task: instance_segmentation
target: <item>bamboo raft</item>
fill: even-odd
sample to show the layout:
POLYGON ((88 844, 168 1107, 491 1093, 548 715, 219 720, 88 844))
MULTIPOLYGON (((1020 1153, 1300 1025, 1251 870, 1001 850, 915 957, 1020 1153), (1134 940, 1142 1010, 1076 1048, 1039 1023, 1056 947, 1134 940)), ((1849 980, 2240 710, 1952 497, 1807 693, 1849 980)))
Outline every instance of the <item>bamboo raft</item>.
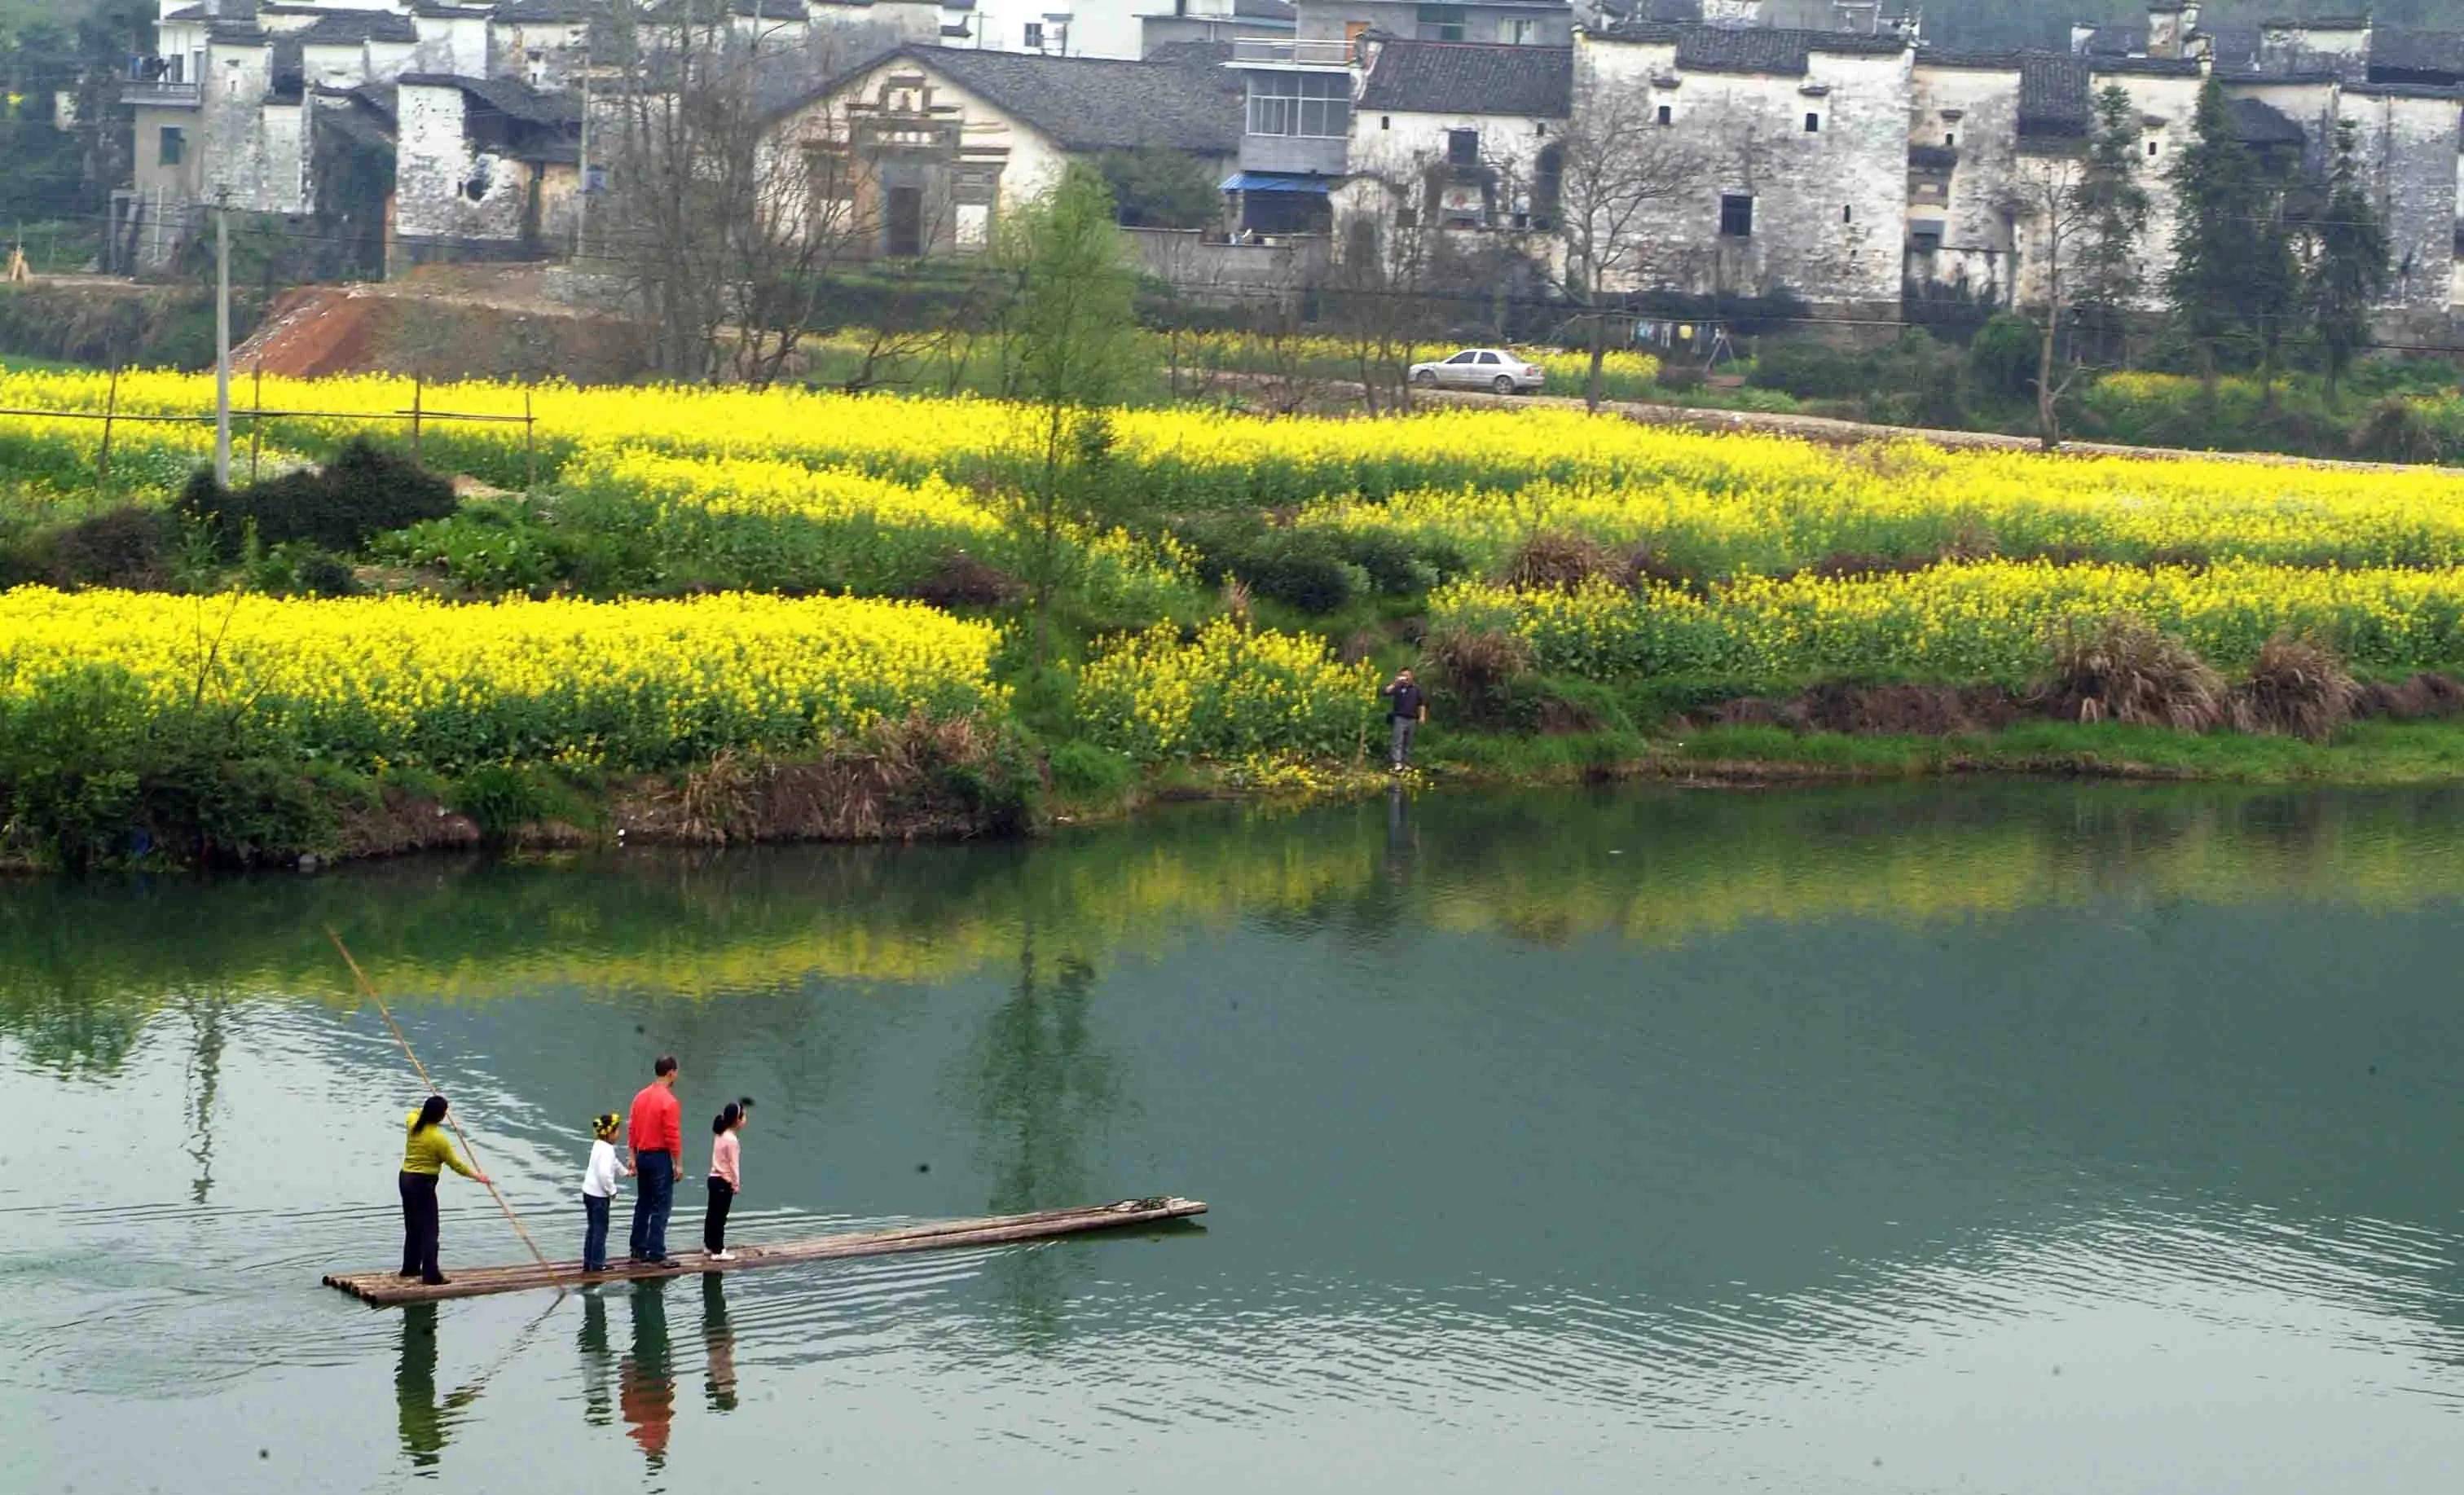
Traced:
POLYGON ((578 1261, 453 1269, 446 1284, 432 1286, 387 1271, 325 1275, 323 1283, 379 1308, 539 1288, 567 1289, 591 1283, 660 1278, 934 1249, 1035 1241, 1180 1220, 1205 1213, 1203 1201, 1170 1197, 1122 1200, 1109 1205, 952 1220, 879 1231, 839 1234, 793 1241, 734 1246, 735 1260, 714 1263, 702 1252, 678 1253, 674 1268, 613 1259, 605 1272, 584 1275, 578 1261))

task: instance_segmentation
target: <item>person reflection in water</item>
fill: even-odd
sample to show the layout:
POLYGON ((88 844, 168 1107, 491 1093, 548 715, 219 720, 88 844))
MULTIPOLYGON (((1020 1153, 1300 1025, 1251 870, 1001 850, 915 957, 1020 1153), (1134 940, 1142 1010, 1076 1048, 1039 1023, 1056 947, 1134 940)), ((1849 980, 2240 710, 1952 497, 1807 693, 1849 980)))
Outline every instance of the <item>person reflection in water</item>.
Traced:
POLYGON ((622 1415, 631 1438, 643 1451, 649 1467, 654 1471, 663 1467, 673 1418, 675 1393, 665 1302, 666 1279, 638 1282, 631 1295, 632 1347, 621 1363, 619 1392, 622 1415))
POLYGON ((707 1360, 707 1398, 712 1411, 723 1413, 733 1411, 737 1406, 736 1371, 734 1361, 735 1336, 728 1318, 721 1273, 707 1273, 702 1278, 703 1334, 707 1360))
POLYGON ((401 1347, 396 1378, 400 1439, 405 1452, 415 1468, 436 1467, 458 1414, 474 1400, 480 1388, 474 1385, 457 1390, 439 1401, 435 1389, 438 1354, 436 1304, 409 1304, 403 1308, 401 1347))
POLYGON ((610 1352, 605 1304, 599 1292, 583 1293, 583 1320, 578 1338, 583 1373, 584 1420, 589 1426, 604 1427, 611 1423, 613 1405, 609 1391, 610 1352))

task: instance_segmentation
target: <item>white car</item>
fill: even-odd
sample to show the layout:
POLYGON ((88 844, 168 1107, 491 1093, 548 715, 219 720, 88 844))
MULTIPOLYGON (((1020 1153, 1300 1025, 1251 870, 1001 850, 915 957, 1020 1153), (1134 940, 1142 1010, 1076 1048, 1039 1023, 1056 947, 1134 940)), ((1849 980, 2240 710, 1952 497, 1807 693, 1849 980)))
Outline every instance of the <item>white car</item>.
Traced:
POLYGON ((1423 387, 1444 386, 1492 390, 1500 395, 1539 390, 1545 384, 1545 370, 1510 352, 1494 349, 1465 349, 1441 361, 1412 364, 1409 374, 1414 385, 1423 387))

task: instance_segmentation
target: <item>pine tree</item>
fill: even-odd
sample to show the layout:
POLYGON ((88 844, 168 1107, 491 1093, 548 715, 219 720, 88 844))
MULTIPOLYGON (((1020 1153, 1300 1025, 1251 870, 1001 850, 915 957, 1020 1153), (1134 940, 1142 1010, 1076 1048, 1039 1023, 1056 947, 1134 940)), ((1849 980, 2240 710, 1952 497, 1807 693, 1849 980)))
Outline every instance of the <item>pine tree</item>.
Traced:
POLYGON ((2173 260, 2164 279, 2177 325, 2197 350, 2205 391, 2212 398, 2221 350, 2229 341, 2244 337, 2258 344, 2266 401, 2272 406, 2277 355, 2299 310, 2300 276, 2284 213, 2284 180, 2239 141, 2222 86, 2211 77, 2202 88, 2192 121, 2192 140, 2176 157, 2167 174, 2179 207, 2171 245, 2173 260))
POLYGON ((2126 355, 2126 317, 2142 287, 2140 246, 2147 226, 2151 199, 2140 180, 2140 127, 2135 104, 2120 85, 2108 85, 2095 99, 2095 120, 2076 197, 2083 216, 2074 275, 2079 325, 2087 347, 2103 359, 2126 355))
POLYGON ((2324 357, 2327 398, 2331 404, 2339 402, 2343 376, 2368 340, 2370 306, 2386 293, 2391 279, 2389 236, 2362 180, 2356 125, 2347 120, 2339 123, 2328 181, 2328 198, 2322 218, 2314 225, 2313 252, 2302 290, 2305 306, 2324 357))

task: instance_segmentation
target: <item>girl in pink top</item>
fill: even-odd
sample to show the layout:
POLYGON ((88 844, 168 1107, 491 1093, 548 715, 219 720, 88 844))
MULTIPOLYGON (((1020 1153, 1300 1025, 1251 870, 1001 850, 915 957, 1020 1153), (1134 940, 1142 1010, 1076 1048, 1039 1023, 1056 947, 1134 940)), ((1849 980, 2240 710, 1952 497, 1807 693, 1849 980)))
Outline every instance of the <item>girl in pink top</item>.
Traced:
POLYGON ((734 1199, 740 1187, 740 1144, 737 1135, 748 1118, 753 1102, 749 1096, 731 1103, 712 1120, 714 1138, 712 1161, 707 1181, 709 1199, 704 1225, 704 1240, 708 1259, 715 1262, 732 1262, 737 1256, 725 1247, 725 1226, 734 1199))

